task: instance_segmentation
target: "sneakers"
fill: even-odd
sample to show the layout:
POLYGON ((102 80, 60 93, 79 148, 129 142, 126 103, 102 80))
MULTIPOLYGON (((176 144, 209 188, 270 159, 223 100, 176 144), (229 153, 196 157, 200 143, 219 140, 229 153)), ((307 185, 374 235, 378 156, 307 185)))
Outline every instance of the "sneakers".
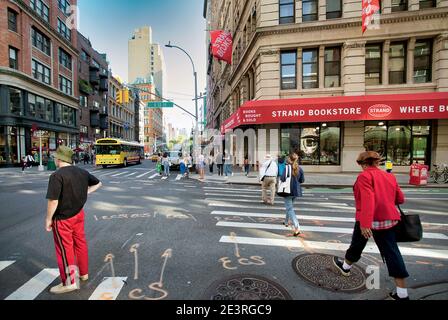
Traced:
POLYGON ((397 293, 394 293, 390 292, 389 294, 389 298, 391 298, 393 300, 410 300, 409 297, 410 296, 408 296, 404 298, 400 298, 397 293))
POLYGON ((61 284, 55 286, 50 289, 50 292, 54 294, 61 294, 71 292, 77 290, 79 290, 79 288, 76 284, 72 284, 67 286, 64 286, 61 282, 61 284))
POLYGON ((87 281, 89 278, 88 274, 84 275, 79 277, 81 281, 87 281))
POLYGON ((342 275, 347 277, 350 276, 350 270, 347 270, 343 268, 343 261, 340 261, 338 257, 333 257, 333 263, 335 266, 339 271, 342 275))

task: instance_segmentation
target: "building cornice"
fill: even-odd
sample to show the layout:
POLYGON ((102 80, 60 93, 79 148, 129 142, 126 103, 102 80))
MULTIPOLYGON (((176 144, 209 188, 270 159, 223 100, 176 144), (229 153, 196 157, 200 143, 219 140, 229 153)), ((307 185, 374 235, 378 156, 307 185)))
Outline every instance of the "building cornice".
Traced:
MULTIPOLYGON (((75 56, 79 56, 79 52, 77 48, 70 42, 58 33, 56 29, 54 28, 33 10, 22 0, 9 0, 19 6, 22 10, 28 13, 34 20, 39 22, 42 26, 46 28, 48 33, 50 33, 55 37, 67 47, 72 50, 72 52, 75 56)), ((78 31, 75 29, 70 29, 72 32, 72 38, 74 33, 78 31)))
MULTIPOLYGON (((50 91, 50 92, 63 98, 69 100, 77 105, 78 105, 79 101, 80 100, 72 96, 66 94, 60 91, 49 85, 43 83, 37 80, 22 72, 13 69, 2 67, 0 67, 0 76, 2 75, 14 77, 28 82, 43 89, 50 91)), ((4 84, 1 80, 0 84, 4 84)))

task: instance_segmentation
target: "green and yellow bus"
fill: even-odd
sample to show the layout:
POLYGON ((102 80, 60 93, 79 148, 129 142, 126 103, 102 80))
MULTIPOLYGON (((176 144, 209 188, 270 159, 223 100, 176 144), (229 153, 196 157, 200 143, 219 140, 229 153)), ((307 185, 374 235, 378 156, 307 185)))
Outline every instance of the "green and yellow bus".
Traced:
POLYGON ((105 168, 109 165, 120 165, 126 167, 130 163, 135 163, 140 164, 144 154, 144 145, 134 142, 129 142, 118 139, 110 138, 105 138, 103 139, 98 139, 95 144, 96 160, 96 165, 100 165, 105 168))

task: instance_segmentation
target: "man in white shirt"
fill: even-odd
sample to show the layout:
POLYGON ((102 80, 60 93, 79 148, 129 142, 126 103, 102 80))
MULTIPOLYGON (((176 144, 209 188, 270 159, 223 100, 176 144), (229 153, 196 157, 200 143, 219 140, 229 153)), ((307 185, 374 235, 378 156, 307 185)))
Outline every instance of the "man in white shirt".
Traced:
POLYGON ((269 204, 273 205, 276 191, 276 185, 278 173, 278 167, 276 161, 270 156, 272 155, 267 154, 263 163, 260 169, 260 173, 259 177, 262 184, 262 199, 263 203, 269 204), (267 193, 268 190, 270 190, 270 197, 268 200, 267 193))

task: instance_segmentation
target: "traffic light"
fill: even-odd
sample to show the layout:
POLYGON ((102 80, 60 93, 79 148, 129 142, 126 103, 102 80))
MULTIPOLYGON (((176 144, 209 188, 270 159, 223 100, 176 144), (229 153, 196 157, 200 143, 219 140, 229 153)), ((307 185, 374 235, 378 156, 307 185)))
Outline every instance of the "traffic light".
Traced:
POLYGON ((118 90, 116 93, 116 103, 121 104, 123 103, 123 94, 122 90, 118 90))
POLYGON ((129 91, 128 89, 124 89, 123 92, 123 99, 124 103, 129 103, 129 91))

